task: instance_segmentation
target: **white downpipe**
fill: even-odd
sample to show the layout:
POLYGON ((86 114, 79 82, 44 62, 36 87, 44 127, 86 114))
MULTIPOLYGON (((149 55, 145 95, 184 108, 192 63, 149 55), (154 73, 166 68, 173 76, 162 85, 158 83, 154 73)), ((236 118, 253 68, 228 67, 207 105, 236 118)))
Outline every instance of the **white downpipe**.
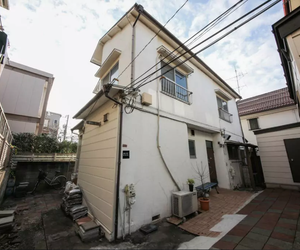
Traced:
MULTIPOLYGON (((179 191, 181 190, 179 186, 173 176, 170 170, 167 165, 162 153, 160 143, 160 110, 159 93, 159 78, 157 81, 157 141, 157 147, 161 158, 172 180, 176 186, 179 191)), ((156 71, 157 69, 157 63, 159 59, 159 56, 157 56, 156 61, 156 71)))

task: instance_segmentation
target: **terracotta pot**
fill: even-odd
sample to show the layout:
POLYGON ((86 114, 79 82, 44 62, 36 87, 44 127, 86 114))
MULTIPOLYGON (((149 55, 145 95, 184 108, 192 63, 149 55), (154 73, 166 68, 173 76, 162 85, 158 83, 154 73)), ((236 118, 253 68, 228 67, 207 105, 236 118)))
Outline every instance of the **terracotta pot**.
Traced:
POLYGON ((203 200, 205 199, 200 199, 201 209, 201 210, 208 211, 209 209, 209 204, 210 200, 209 199, 203 200))
POLYGON ((193 192, 194 186, 193 184, 189 184, 189 191, 192 192, 193 192))

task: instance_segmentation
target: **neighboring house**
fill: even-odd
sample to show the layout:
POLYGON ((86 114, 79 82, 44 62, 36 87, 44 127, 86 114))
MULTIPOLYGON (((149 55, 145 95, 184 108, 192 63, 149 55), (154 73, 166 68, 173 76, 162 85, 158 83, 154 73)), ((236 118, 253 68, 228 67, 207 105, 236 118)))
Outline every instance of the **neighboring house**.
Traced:
POLYGON ((22 133, 24 132, 38 134, 42 133, 47 105, 50 92, 54 79, 53 75, 15 62, 9 61, 5 66, 0 79, 0 100, 11 129, 12 133, 22 133))
POLYGON ((295 105, 295 101, 289 97, 289 92, 287 86, 285 88, 269 92, 264 94, 241 100, 237 102, 242 127, 245 139, 252 144, 257 145, 257 140, 254 131, 261 129, 265 129, 293 123, 299 122, 299 118, 297 112, 297 105, 295 105))
POLYGON ((275 187, 296 188, 300 186, 300 156, 299 152, 300 146, 300 122, 296 102, 290 98, 288 88, 284 88, 243 100, 238 101, 238 107, 245 138, 250 142, 258 145, 265 182, 268 187, 275 187))
MULTIPOLYGON (((128 95, 128 90, 124 92, 124 87, 162 59, 182 43, 140 6, 136 4, 100 39, 93 55, 91 61, 100 67, 96 74, 100 79, 94 90, 95 95, 73 118, 84 120, 71 130, 79 130, 78 162, 75 166, 78 170, 78 182, 82 189, 90 212, 101 225, 109 240, 120 237, 122 232, 127 234, 129 230, 134 231, 158 218, 163 218, 171 215, 171 198, 173 190, 188 190, 187 178, 195 178, 196 186, 201 184, 195 169, 201 167, 206 171, 205 182, 218 182, 220 187, 229 189, 242 184, 240 173, 239 146, 244 144, 236 102, 241 97, 201 60, 196 56, 183 64, 167 73, 165 69, 156 75, 165 74, 162 78, 154 81, 140 88, 139 94, 128 95), (124 188, 130 184, 134 184, 136 200, 130 211, 126 210, 124 188), (118 77, 131 61, 160 29, 159 34, 123 73, 118 79, 118 77), (113 86, 106 84, 116 79, 113 86), (135 109, 128 103, 129 98, 135 109)), ((181 60, 177 60, 172 66, 177 66, 181 60)), ((164 59, 158 68, 169 60, 164 59)), ((180 53, 188 48, 183 46, 180 53)))
POLYGON ((56 137, 58 136, 58 132, 60 123, 60 119, 62 115, 57 113, 47 111, 46 113, 45 122, 44 120, 44 125, 42 133, 52 135, 50 136, 56 137))
POLYGON ((283 0, 283 3, 285 16, 273 25, 273 30, 282 64, 290 95, 290 96, 298 105, 298 113, 300 116, 300 0, 283 0))

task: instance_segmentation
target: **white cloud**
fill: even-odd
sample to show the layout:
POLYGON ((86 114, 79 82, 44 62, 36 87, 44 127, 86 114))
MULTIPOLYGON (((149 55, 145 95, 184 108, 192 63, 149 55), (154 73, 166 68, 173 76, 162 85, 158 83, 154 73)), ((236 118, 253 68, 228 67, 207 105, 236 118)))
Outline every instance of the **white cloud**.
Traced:
MULTIPOLYGON (((113 0, 109 1, 91 0, 87 1, 71 0, 10 0, 10 10, 2 12, 3 22, 11 43, 10 54, 10 59, 54 74, 55 80, 48 105, 50 111, 73 115, 93 96, 92 90, 98 80, 93 76, 98 68, 89 61, 99 38, 136 2, 132 0, 113 0)), ((241 94, 245 97, 258 94, 284 86, 285 83, 275 42, 270 26, 282 17, 281 5, 253 21, 252 21, 199 56, 224 79, 234 76, 234 64, 240 72, 248 73, 240 81, 241 86, 248 86, 241 89, 241 94)), ((206 2, 189 1, 184 7, 166 27, 183 41, 227 9, 230 6, 237 2, 236 0, 219 0, 217 5, 215 1, 211 0, 206 2)), ((184 1, 141 0, 140 2, 148 12, 163 24, 169 19, 184 1)), ((251 0, 235 12, 217 27, 222 27, 261 2, 260 0, 251 0)), ((227 81, 232 87, 236 87, 235 81, 227 81)), ((71 121, 72 126, 78 121, 71 121)))

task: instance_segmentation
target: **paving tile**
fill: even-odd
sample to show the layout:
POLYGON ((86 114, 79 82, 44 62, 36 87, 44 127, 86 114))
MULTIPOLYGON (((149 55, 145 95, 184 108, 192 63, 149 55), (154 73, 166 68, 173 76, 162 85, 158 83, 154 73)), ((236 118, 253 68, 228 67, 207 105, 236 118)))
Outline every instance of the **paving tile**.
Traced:
POLYGON ((274 230, 274 232, 282 233, 288 235, 292 236, 294 237, 296 233, 296 231, 294 230, 289 229, 280 227, 275 227, 274 230))
POLYGON ((238 236, 230 235, 226 235, 220 240, 225 241, 232 242, 238 244, 243 238, 244 237, 238 236))
POLYGON ((282 213, 283 211, 284 210, 276 209, 269 209, 268 212, 277 213, 282 213))
POLYGON ((251 232, 247 234, 246 238, 247 238, 251 239, 255 241, 259 241, 264 243, 268 240, 268 236, 266 236, 259 234, 251 232))
POLYGON ((213 245, 213 248, 224 249, 233 249, 235 248, 237 244, 236 243, 224 241, 221 240, 219 241, 213 245))
POLYGON ((297 224, 297 220, 288 219, 282 218, 280 218, 279 221, 280 222, 291 224, 297 225, 295 224, 297 224))
POLYGON ((255 227, 249 232, 251 232, 262 235, 270 237, 269 236, 271 235, 272 231, 273 230, 269 230, 258 228, 259 227, 255 227))
POLYGON ((266 244, 269 245, 277 247, 281 249, 292 249, 293 245, 292 243, 280 240, 279 239, 269 238, 269 239, 266 244))
POLYGON ((285 223, 279 221, 276 225, 276 226, 290 229, 295 230, 296 230, 297 226, 298 225, 293 224, 285 223))
POLYGON ((262 249, 265 243, 266 242, 262 242, 254 240, 250 238, 245 237, 239 244, 240 245, 254 249, 262 249))
POLYGON ((273 232, 271 235, 271 239, 272 238, 284 241, 293 243, 294 241, 294 236, 287 235, 282 233, 277 232, 273 232))
POLYGON ((263 249, 266 250, 275 250, 282 249, 275 246, 267 244, 266 243, 263 249))
POLYGON ((249 225, 252 226, 256 224, 259 220, 259 218, 247 216, 244 220, 242 220, 239 224, 245 225, 249 225))
POLYGON ((300 249, 300 242, 294 242, 293 245, 293 249, 300 249))
POLYGON ((240 245, 238 245, 234 248, 238 250, 239 249, 253 249, 251 248, 240 245))

